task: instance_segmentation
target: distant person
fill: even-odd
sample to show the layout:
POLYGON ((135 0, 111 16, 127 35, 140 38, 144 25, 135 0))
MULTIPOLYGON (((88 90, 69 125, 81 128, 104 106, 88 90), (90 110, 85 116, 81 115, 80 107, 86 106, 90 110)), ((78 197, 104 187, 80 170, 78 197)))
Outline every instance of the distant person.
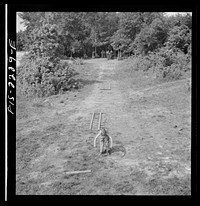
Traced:
POLYGON ((111 49, 109 52, 109 59, 112 59, 112 55, 113 53, 111 49))
POLYGON ((92 54, 92 58, 95 58, 95 51, 93 51, 92 54))
POLYGON ((104 50, 103 51, 103 58, 107 57, 106 56, 106 54, 104 50))
POLYGON ((101 52, 101 58, 103 58, 103 49, 101 52))
POLYGON ((87 59, 88 58, 87 54, 84 54, 84 59, 87 59))
POLYGON ((106 54, 107 59, 109 59, 110 55, 109 49, 108 51, 107 49, 106 54))
POLYGON ((103 49, 101 52, 101 58, 105 58, 105 51, 103 49))

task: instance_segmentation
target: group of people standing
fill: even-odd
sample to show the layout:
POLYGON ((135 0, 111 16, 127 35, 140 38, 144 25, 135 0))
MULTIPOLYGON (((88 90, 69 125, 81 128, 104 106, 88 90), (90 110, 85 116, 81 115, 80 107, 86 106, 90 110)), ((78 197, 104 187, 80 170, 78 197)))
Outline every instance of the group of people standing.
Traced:
MULTIPOLYGON (((105 58, 110 59, 113 57, 114 52, 111 50, 106 50, 108 51, 102 50, 101 53, 101 58, 105 58)), ((95 58, 100 56, 96 53, 95 52, 94 50, 92 53, 92 58, 95 58)))
MULTIPOLYGON (((133 52, 125 53, 124 52, 120 50, 121 51, 115 51, 107 49, 105 52, 105 50, 101 50, 101 56, 99 56, 97 52, 93 51, 92 54, 92 58, 99 58, 99 57, 103 58, 112 59, 116 57, 118 58, 118 60, 128 57, 132 55, 134 55, 134 53, 133 52)), ((87 55, 84 55, 84 58, 87 58, 87 55)))
POLYGON ((110 59, 113 57, 113 52, 111 49, 110 51, 108 50, 105 52, 103 49, 101 52, 101 58, 105 58, 110 59))

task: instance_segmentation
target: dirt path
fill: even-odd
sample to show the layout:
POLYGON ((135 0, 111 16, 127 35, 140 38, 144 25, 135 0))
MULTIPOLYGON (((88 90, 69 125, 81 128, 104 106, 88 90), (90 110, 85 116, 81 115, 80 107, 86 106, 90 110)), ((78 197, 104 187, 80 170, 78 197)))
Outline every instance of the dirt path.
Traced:
POLYGON ((93 84, 89 88, 89 95, 71 102, 67 100, 67 95, 62 96, 63 104, 60 99, 55 97, 47 99, 45 104, 50 101, 50 106, 42 107, 36 110, 35 115, 31 115, 31 119, 23 119, 17 122, 17 142, 18 148, 17 194, 50 194, 101 195, 145 195, 162 194, 181 195, 190 194, 190 177, 191 173, 190 160, 190 133, 191 119, 190 107, 191 103, 189 95, 184 90, 182 81, 178 81, 167 84, 148 86, 140 86, 141 82, 146 82, 145 76, 139 77, 137 73, 130 77, 124 72, 125 76, 117 78, 122 62, 116 60, 97 59, 84 61, 91 66, 91 72, 97 73, 97 78, 92 80, 93 84), (102 125, 106 127, 113 139, 113 148, 110 156, 99 156, 99 148, 93 148, 93 140, 97 132, 97 121, 91 132, 89 128, 92 112, 103 112, 102 125), (92 173, 75 175, 65 175, 65 172, 91 169, 92 173), (101 88, 108 88, 109 83, 112 90, 101 90, 101 88), (135 82, 130 85, 130 80, 135 82))
MULTIPOLYGON (((175 133, 169 131, 169 127, 171 127, 174 122, 174 116, 171 111, 167 107, 160 105, 152 104, 149 106, 143 105, 141 98, 151 97, 162 93, 165 88, 153 87, 131 90, 131 96, 136 102, 139 96, 140 107, 135 106, 133 111, 127 109, 128 102, 130 101, 127 97, 130 90, 125 91, 122 93, 119 82, 110 77, 116 73, 115 69, 119 66, 120 62, 113 60, 108 61, 96 60, 95 65, 100 68, 99 76, 92 92, 90 96, 83 101, 79 110, 82 114, 91 113, 86 117, 90 119, 92 112, 103 112, 102 125, 107 127, 113 139, 114 145, 112 155, 104 159, 104 161, 113 166, 108 170, 101 171, 103 176, 116 181, 116 175, 119 179, 119 185, 122 184, 126 194, 151 194, 151 188, 149 189, 146 184, 153 175, 160 173, 160 177, 165 176, 166 179, 170 177, 179 176, 187 176, 190 172, 190 163, 181 162, 176 158, 175 160, 171 154, 174 141, 172 138, 175 133), (101 90, 101 88, 108 88, 110 83, 111 90, 101 90), (137 177, 137 181, 134 181, 134 178, 128 178, 129 175, 137 177), (173 164, 180 168, 177 170, 173 170, 173 164), (153 121, 151 118, 148 123, 148 117, 153 117, 153 121), (156 125, 155 121, 160 122, 160 125, 156 125), (165 121, 168 117, 170 121, 165 121), (155 161, 153 165, 151 161, 155 161)), ((157 184, 166 184, 165 181, 157 184)), ((161 190, 161 194, 166 192, 161 190)), ((97 125, 93 128, 97 129, 97 125)), ((184 139, 182 143, 185 143, 184 139)), ((92 133, 94 136, 95 132, 92 133)), ((187 138, 186 141, 188 146, 187 138)))
MULTIPOLYGON (((105 126, 109 131, 113 139, 113 146, 112 155, 104 158, 103 159, 104 164, 107 164, 108 168, 103 168, 97 171, 97 175, 102 177, 102 184, 100 184, 102 187, 99 194, 106 194, 103 190, 106 178, 113 183, 106 183, 107 187, 107 194, 112 194, 112 184, 115 182, 116 187, 122 188, 125 180, 125 188, 123 189, 126 194, 143 194, 148 193, 143 191, 141 193, 141 189, 139 186, 139 182, 137 182, 137 190, 132 188, 135 186, 126 180, 131 171, 139 165, 137 155, 134 151, 128 152, 132 150, 137 146, 133 144, 129 145, 130 141, 134 142, 138 139, 134 137, 137 121, 124 108, 127 102, 123 97, 119 89, 118 82, 110 78, 115 72, 116 67, 119 62, 115 60, 106 61, 104 60, 93 60, 93 62, 97 68, 100 68, 98 77, 90 96, 80 103, 80 105, 78 108, 78 112, 71 116, 70 119, 73 120, 79 117, 83 117, 88 123, 87 127, 89 127, 89 121, 91 118, 93 112, 102 112, 102 126, 105 126), (112 90, 102 90, 102 88, 105 89, 109 88, 109 83, 112 90)), ((94 123, 92 132, 88 130, 88 132, 92 135, 90 139, 91 143, 93 143, 93 139, 97 132, 98 123, 97 118, 94 123)), ((97 150, 94 149, 97 155, 99 152, 99 146, 97 150)), ((115 194, 122 194, 119 192, 115 192, 115 194)), ((137 173, 139 171, 136 169, 137 173)))

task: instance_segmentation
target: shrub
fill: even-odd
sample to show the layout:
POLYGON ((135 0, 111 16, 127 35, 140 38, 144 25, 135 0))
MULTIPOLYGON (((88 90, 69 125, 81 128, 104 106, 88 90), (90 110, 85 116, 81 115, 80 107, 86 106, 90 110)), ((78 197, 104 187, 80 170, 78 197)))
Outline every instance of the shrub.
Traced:
POLYGON ((182 75, 182 73, 179 66, 174 64, 170 65, 172 66, 162 67, 157 67, 156 70, 156 77, 166 79, 179 79, 182 75))
POLYGON ((138 70, 141 70, 145 72, 156 66, 157 62, 158 63, 156 58, 158 57, 153 53, 148 53, 150 54, 145 56, 141 55, 138 55, 136 58, 136 68, 137 66, 138 70))
POLYGON ((147 56, 140 55, 136 57, 136 67, 141 70, 145 72, 150 70, 151 69, 155 74, 156 72, 156 77, 166 79, 178 79, 182 76, 183 72, 184 72, 191 69, 191 59, 189 54, 185 54, 180 50, 176 48, 172 49, 170 49, 166 47, 162 47, 159 51, 155 52, 149 52, 147 56))
POLYGON ((78 65, 83 65, 84 63, 82 59, 81 58, 77 58, 73 60, 73 64, 78 65))
POLYGON ((47 18, 47 22, 45 19, 42 26, 43 27, 33 30, 32 38, 34 43, 30 47, 29 53, 22 58, 21 65, 17 69, 17 86, 20 92, 28 96, 37 96, 39 97, 53 95, 66 90, 77 87, 78 83, 74 80, 72 82, 72 78, 74 74, 74 69, 65 62, 60 61, 59 57, 62 52, 62 47, 60 43, 58 32, 55 24, 50 24, 47 18))
POLYGON ((52 64, 54 63, 48 61, 48 59, 41 59, 39 58, 35 60, 29 61, 31 60, 27 57, 23 57, 21 65, 17 68, 17 84, 18 88, 22 94, 24 94, 27 96, 36 96, 40 97, 44 96, 48 96, 52 95, 57 94, 62 91, 69 90, 74 86, 75 82, 72 83, 71 79, 72 79, 74 72, 74 71, 66 62, 62 64, 59 60, 56 64, 52 64))

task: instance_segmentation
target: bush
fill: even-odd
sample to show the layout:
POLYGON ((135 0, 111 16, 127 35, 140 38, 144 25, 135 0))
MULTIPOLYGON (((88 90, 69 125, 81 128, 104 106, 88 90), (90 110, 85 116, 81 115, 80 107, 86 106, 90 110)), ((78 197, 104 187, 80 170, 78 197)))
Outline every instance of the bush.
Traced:
POLYGON ((77 58, 73 60, 73 64, 78 65, 83 65, 84 64, 82 59, 81 58, 77 58))
POLYGON ((65 62, 65 63, 59 61, 54 64, 53 63, 48 61, 48 59, 41 59, 39 58, 35 60, 31 61, 30 60, 26 55, 22 60, 20 65, 17 69, 17 89, 23 94, 27 96, 36 96, 40 97, 53 95, 63 91, 69 90, 74 87, 75 83, 75 79, 72 83, 72 78, 74 74, 74 70, 65 62))
POLYGON ((189 54, 184 54, 181 50, 177 49, 170 49, 166 47, 162 47, 159 51, 155 52, 151 52, 147 54, 149 55, 144 56, 140 55, 136 57, 136 64, 137 68, 141 70, 141 69, 145 72, 150 70, 150 69, 155 73, 157 78, 174 79, 178 79, 182 76, 183 72, 184 72, 191 69, 191 58, 189 54))
POLYGON ((172 66, 163 67, 156 69, 156 77, 166 79, 179 79, 182 75, 182 73, 179 66, 175 64, 170 65, 172 66))
POLYGON ((136 66, 138 69, 139 70, 143 70, 144 72, 149 70, 152 66, 153 62, 151 57, 150 59, 150 56, 144 56, 140 55, 136 57, 136 66))
POLYGON ((73 88, 77 88, 78 83, 74 79, 72 82, 72 78, 74 74, 74 69, 65 62, 61 61, 59 57, 62 53, 63 48, 60 42, 56 24, 50 24, 48 19, 44 19, 43 21, 42 27, 34 29, 32 33, 33 43, 30 47, 30 52, 22 58, 20 66, 17 69, 17 87, 21 93, 27 96, 36 96, 40 97, 53 95, 63 91, 72 89, 73 88))

